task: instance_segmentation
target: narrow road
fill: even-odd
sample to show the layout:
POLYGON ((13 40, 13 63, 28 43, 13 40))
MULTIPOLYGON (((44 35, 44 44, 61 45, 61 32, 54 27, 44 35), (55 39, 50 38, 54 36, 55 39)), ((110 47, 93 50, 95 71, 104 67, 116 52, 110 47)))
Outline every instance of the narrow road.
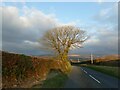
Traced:
POLYGON ((120 80, 118 80, 118 79, 107 75, 93 70, 83 67, 81 67, 73 66, 72 68, 72 72, 70 73, 68 81, 66 81, 66 83, 64 87, 65 88, 118 88, 118 82, 120 82, 120 80))

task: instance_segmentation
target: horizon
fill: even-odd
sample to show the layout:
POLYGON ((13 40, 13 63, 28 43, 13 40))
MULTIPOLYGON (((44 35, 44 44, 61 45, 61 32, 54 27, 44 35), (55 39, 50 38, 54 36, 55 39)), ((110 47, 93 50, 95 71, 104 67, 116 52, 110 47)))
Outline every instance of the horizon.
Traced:
MULTIPOLYGON (((27 56, 55 56, 55 54, 41 54, 35 55, 29 54, 19 53, 6 51, 0 50, 0 52, 3 52, 17 54, 23 54, 27 56)), ((91 52, 90 54, 79 54, 71 53, 73 54, 68 54, 68 57, 86 57, 87 55, 87 57, 91 55, 91 52)), ((110 56, 114 55, 115 57, 116 55, 119 56, 120 54, 112 54, 102 55, 98 55, 92 54, 94 57, 99 57, 110 56)))

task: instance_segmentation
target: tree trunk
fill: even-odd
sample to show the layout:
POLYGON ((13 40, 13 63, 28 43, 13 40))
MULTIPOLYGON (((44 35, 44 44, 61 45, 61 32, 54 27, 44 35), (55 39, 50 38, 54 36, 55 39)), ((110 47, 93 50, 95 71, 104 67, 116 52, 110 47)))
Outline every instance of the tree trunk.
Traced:
POLYGON ((57 58, 60 60, 64 61, 68 60, 68 53, 61 53, 59 54, 58 54, 57 58))

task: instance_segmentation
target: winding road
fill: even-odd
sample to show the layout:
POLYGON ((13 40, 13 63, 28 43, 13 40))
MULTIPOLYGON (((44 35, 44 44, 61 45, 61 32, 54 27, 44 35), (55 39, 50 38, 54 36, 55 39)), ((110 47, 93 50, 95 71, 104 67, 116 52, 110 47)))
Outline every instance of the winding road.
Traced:
POLYGON ((72 71, 69 76, 69 79, 67 80, 65 85, 64 88, 118 88, 119 83, 120 85, 120 80, 117 79, 117 78, 109 76, 105 74, 89 69, 84 67, 72 66, 72 71))

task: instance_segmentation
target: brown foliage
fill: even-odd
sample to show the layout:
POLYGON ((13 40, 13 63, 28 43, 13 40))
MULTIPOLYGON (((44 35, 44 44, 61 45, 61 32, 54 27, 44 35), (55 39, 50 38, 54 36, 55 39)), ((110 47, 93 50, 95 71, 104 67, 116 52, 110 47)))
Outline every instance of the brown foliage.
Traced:
POLYGON ((67 64, 67 63, 57 60, 47 59, 38 57, 24 56, 26 55, 16 54, 12 53, 2 52, 2 72, 3 76, 2 74, 3 85, 4 89, 5 87, 9 88, 8 87, 10 88, 15 86, 18 87, 24 87, 21 85, 24 85, 28 79, 30 80, 34 80, 32 82, 36 81, 37 80, 41 81, 42 80, 46 79, 47 74, 48 74, 51 69, 58 69, 62 71, 64 74, 65 72, 65 67, 67 64), (21 83, 25 83, 23 84, 21 83))

